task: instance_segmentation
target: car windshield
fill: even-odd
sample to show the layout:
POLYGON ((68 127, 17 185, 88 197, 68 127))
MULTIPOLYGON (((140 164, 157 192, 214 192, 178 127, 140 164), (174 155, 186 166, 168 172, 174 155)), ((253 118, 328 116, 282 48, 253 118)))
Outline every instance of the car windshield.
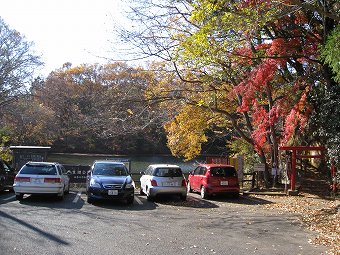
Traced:
POLYGON ((182 177, 182 172, 180 168, 157 168, 154 173, 154 176, 161 177, 182 177))
POLYGON ((128 172, 125 166, 126 165, 116 164, 100 163, 96 163, 93 170, 93 175, 115 176, 124 176, 128 175, 128 172))
POLYGON ((210 169, 210 174, 211 176, 220 177, 236 177, 237 175, 235 168, 231 167, 215 167, 210 169))
POLYGON ((23 166, 24 167, 20 170, 20 174, 26 174, 43 175, 56 175, 57 173, 57 171, 54 165, 35 165, 27 164, 23 166))

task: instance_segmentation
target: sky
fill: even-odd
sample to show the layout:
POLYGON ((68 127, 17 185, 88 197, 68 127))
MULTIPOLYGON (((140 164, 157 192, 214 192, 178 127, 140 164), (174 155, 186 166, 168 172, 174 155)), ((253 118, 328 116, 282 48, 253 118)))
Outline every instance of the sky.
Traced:
POLYGON ((34 43, 34 50, 36 54, 41 56, 45 66, 40 71, 44 76, 56 69, 61 68, 64 63, 69 62, 74 66, 86 63, 107 63, 107 58, 120 59, 123 57, 115 55, 114 44, 116 37, 113 31, 115 25, 126 25, 126 20, 124 12, 127 8, 124 4, 124 0, 19 0, 0 0, 0 16, 9 27, 16 30, 25 37, 26 40, 34 43))

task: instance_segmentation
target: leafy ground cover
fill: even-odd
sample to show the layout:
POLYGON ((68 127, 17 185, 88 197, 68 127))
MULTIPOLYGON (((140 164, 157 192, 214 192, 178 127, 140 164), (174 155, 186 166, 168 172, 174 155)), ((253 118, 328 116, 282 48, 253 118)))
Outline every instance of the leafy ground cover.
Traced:
POLYGON ((298 196, 272 196, 268 195, 264 196, 262 195, 251 195, 251 196, 264 198, 271 201, 273 203, 261 205, 267 209, 279 210, 283 213, 289 212, 297 215, 301 222, 309 229, 315 233, 315 237, 311 238, 309 242, 316 245, 325 245, 329 248, 325 254, 332 255, 340 255, 340 198, 323 198, 317 195, 309 193, 300 192, 298 196))

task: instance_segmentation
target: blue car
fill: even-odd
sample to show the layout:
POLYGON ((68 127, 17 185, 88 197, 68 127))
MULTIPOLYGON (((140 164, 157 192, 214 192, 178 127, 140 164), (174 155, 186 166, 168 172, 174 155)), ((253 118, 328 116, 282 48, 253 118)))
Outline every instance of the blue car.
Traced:
POLYGON ((87 181, 86 185, 87 193, 87 202, 91 203, 97 200, 124 200, 128 204, 132 204, 134 200, 134 195, 135 185, 133 180, 127 168, 124 163, 106 160, 101 161, 95 161, 92 166, 87 176, 87 181))

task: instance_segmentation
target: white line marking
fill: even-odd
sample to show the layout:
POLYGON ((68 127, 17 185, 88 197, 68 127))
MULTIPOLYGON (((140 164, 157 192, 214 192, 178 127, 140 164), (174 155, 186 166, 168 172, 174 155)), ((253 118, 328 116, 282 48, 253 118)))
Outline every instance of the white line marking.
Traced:
POLYGON ((73 201, 73 203, 77 203, 79 199, 81 196, 81 191, 79 191, 73 201))
POLYGON ((140 205, 143 205, 142 201, 136 196, 134 198, 136 202, 140 205))
POLYGON ((12 199, 15 198, 15 195, 13 195, 11 196, 3 199, 1 200, 7 201, 12 199))

